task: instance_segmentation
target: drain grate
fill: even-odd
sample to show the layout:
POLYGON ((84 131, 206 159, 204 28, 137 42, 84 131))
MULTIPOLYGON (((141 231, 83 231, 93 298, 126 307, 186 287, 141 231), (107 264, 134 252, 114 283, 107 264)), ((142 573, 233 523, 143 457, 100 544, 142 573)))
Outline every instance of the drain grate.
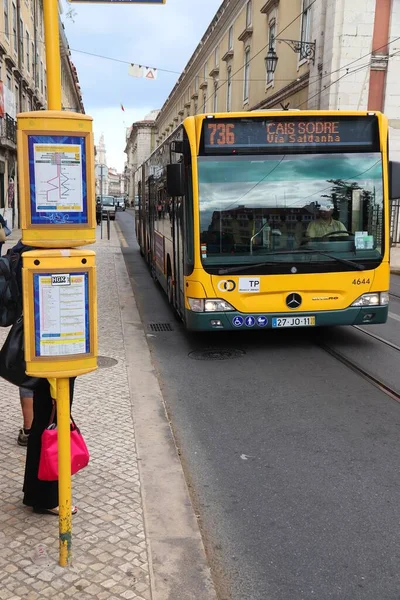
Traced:
POLYGON ((166 332, 173 331, 173 329, 170 323, 150 323, 148 327, 150 331, 155 332, 166 332))
POLYGON ((117 360, 110 357, 104 356, 98 356, 98 368, 109 368, 114 366, 119 363, 118 362, 117 360))
POLYGON ((195 360, 217 360, 219 361, 239 358, 245 355, 246 353, 245 351, 237 349, 228 349, 214 348, 212 349, 194 351, 190 352, 188 356, 195 360))

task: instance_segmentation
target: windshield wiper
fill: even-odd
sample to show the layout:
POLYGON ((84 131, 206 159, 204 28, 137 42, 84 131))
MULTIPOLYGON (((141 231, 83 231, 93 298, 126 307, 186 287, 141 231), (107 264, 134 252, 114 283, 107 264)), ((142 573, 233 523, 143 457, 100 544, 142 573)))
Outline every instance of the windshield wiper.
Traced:
MULTIPOLYGON (((257 263, 251 263, 244 265, 239 265, 236 267, 223 268, 218 270, 218 274, 221 275, 227 274, 235 272, 239 272, 244 271, 248 269, 256 268, 264 266, 275 266, 280 263, 275 262, 277 261, 263 261, 265 262, 257 263)), ((283 263, 281 264, 285 264, 287 263, 283 263)))
POLYGON ((278 254, 316 254, 327 257, 338 262, 361 271, 366 269, 365 265, 357 263, 348 259, 341 258, 321 250, 317 250, 305 249, 306 250, 284 251, 275 253, 278 254))
MULTIPOLYGON (((299 254, 316 254, 327 257, 340 263, 357 270, 361 271, 366 269, 365 265, 360 264, 350 260, 338 257, 320 250, 310 250, 307 249, 303 250, 281 251, 270 253, 267 256, 273 256, 299 254)), ((227 268, 219 270, 218 274, 226 274, 245 271, 250 268, 256 268, 264 266, 275 266, 282 263, 276 262, 266 261, 262 263, 249 264, 236 267, 227 268)))

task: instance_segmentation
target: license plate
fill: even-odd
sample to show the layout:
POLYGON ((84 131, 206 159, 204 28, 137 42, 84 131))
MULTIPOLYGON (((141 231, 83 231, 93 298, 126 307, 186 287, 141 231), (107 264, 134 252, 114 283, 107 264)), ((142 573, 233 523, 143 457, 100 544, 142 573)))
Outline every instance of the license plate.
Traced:
POLYGON ((293 327, 300 327, 315 326, 315 316, 305 316, 301 317, 290 317, 272 318, 272 328, 293 327))

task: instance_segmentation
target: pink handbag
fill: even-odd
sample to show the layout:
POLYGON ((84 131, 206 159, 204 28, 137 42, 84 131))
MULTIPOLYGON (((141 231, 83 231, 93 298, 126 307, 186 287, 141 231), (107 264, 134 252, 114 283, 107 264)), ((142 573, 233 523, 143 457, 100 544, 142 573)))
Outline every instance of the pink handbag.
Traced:
MULTIPOLYGON (((55 410, 55 403, 54 403, 49 425, 44 431, 41 440, 41 449, 38 473, 38 479, 44 481, 54 481, 58 480, 58 442, 57 427, 54 422, 55 410)), ((86 444, 80 431, 71 415, 71 473, 72 475, 87 466, 90 456, 86 444)))

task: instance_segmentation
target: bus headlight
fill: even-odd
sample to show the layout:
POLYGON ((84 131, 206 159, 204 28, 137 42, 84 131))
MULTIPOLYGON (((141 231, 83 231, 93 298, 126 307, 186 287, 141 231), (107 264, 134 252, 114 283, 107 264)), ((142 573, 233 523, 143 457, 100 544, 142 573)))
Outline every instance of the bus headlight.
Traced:
POLYGON ((226 301, 222 299, 206 299, 188 298, 189 308, 194 312, 221 312, 232 311, 236 309, 226 301))
POLYGON ((389 303, 389 292, 378 292, 376 293, 367 293, 360 296, 357 300, 353 302, 351 306, 365 307, 368 306, 387 306, 389 303))

